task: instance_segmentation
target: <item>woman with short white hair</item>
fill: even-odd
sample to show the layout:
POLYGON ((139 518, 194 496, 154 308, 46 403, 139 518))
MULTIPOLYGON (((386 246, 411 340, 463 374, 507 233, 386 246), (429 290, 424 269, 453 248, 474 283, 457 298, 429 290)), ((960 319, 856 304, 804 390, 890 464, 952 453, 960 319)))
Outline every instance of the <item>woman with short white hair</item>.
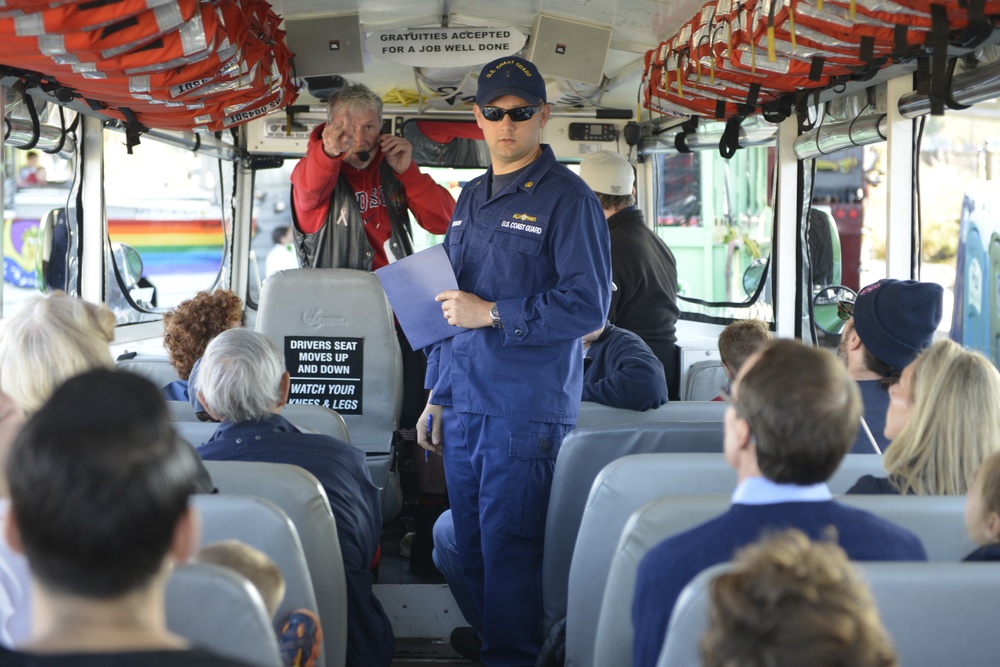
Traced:
POLYGON ((36 412, 62 382, 71 377, 91 369, 115 366, 108 346, 114 340, 115 316, 106 306, 85 301, 59 291, 32 298, 16 313, 0 320, 0 389, 10 395, 26 415, 36 412))

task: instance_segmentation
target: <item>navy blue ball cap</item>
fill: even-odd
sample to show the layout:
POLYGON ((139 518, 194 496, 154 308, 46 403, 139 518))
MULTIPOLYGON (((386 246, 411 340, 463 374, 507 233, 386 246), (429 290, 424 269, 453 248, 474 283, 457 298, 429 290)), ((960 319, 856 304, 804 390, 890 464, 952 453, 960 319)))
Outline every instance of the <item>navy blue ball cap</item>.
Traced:
POLYGON ((483 67, 479 76, 476 101, 479 106, 484 106, 504 95, 512 95, 522 98, 531 105, 537 105, 546 102, 546 88, 543 78, 534 64, 518 56, 509 56, 494 60, 483 67))
POLYGON ((939 284, 907 280, 885 279, 863 288, 856 298, 853 315, 855 329, 866 348, 878 359, 900 370, 909 364, 917 354, 932 343, 934 333, 942 318, 943 302, 943 289, 939 284))

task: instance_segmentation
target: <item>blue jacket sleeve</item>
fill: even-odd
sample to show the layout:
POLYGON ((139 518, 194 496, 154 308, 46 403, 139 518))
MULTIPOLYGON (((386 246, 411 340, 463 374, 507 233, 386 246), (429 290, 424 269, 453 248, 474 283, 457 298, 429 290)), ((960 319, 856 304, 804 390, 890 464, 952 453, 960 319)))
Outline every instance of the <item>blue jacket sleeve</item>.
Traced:
POLYGON ((503 325, 503 346, 542 345, 578 338, 598 328, 605 319, 610 305, 611 283, 610 239, 605 217, 597 199, 592 195, 568 191, 556 209, 558 217, 550 226, 549 251, 557 276, 556 284, 550 289, 527 297, 496 300, 503 325))

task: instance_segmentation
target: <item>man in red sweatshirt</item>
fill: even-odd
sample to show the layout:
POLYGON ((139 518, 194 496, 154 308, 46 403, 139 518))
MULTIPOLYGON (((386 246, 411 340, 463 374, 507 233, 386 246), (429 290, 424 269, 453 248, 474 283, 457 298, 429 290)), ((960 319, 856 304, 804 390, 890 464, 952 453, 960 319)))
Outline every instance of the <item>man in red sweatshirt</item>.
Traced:
POLYGON ((419 225, 433 234, 445 234, 456 203, 451 194, 428 175, 422 174, 412 160, 412 146, 405 138, 382 133, 382 100, 362 84, 350 84, 338 91, 329 102, 327 123, 319 125, 311 134, 306 154, 292 173, 292 194, 296 244, 301 266, 316 268, 350 268, 370 271, 413 252, 408 210, 412 211, 419 225))

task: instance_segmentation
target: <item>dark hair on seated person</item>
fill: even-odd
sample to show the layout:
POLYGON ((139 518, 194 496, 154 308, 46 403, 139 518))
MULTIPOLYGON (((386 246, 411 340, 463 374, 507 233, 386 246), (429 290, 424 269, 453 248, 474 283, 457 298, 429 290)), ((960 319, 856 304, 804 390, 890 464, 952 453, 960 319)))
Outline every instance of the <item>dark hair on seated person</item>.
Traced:
POLYGON ((790 339, 778 339, 766 345, 756 358, 755 363, 738 378, 738 415, 747 420, 756 442, 757 464, 764 477, 773 482, 807 485, 823 482, 829 479, 853 444, 860 421, 862 406, 857 383, 848 375, 844 364, 832 354, 790 339))
POLYGON ((595 193, 604 210, 615 211, 635 205, 636 201, 634 195, 630 194, 624 195, 617 195, 595 192, 595 193))
POLYGON ((51 591, 91 598, 113 598, 144 587, 161 568, 178 523, 195 488, 196 464, 194 451, 176 436, 159 390, 145 378, 128 372, 102 369, 81 374, 65 382, 27 423, 12 445, 7 468, 13 510, 23 547, 34 576, 51 591))
POLYGON ((880 384, 886 388, 898 382, 901 376, 902 369, 898 369, 887 363, 875 357, 867 347, 863 347, 862 360, 864 365, 867 370, 874 373, 879 376, 880 384))

